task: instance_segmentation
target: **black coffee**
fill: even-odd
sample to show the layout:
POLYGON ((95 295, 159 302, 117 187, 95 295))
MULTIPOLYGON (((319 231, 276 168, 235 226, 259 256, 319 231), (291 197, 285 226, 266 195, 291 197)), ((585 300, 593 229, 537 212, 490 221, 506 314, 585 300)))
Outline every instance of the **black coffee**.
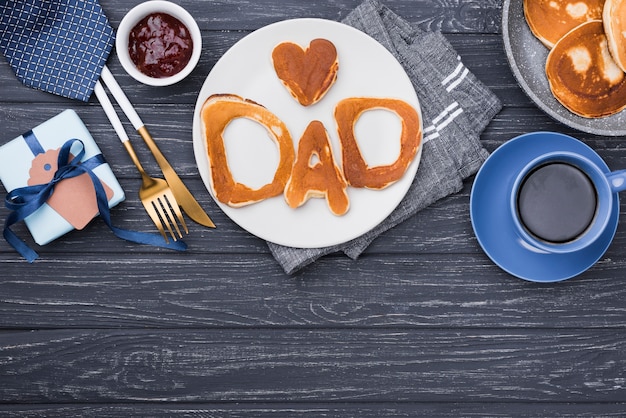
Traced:
POLYGON ((583 234, 593 221, 596 212, 597 200, 597 194, 592 182, 587 175, 578 168, 564 162, 553 162, 539 167, 530 172, 523 181, 519 190, 517 200, 519 218, 526 229, 533 235, 541 240, 553 243, 564 243, 574 240, 583 234))

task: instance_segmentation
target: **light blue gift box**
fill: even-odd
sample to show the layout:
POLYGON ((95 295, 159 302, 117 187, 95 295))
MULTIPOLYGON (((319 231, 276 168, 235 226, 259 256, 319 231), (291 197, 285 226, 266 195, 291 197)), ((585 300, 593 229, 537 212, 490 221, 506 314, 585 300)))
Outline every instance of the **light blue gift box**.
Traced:
MULTIPOLYGON (((74 138, 83 141, 85 153, 81 162, 102 153, 90 133, 76 112, 68 109, 31 130, 44 150, 58 149, 67 141, 74 138)), ((0 147, 0 179, 8 193, 17 188, 27 186, 32 161, 35 156, 25 139, 23 134, 0 147)), ((41 246, 75 229, 72 225, 47 204, 45 204, 24 220, 35 242, 41 246)), ((108 201, 110 209, 125 199, 124 192, 112 171, 108 163, 103 163, 92 170, 95 175, 113 191, 113 195, 108 201)))

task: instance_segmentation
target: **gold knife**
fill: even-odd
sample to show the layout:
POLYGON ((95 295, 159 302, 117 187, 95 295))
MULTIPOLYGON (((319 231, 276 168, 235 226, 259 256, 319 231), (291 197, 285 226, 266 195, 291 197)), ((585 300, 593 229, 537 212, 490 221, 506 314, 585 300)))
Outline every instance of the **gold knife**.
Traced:
POLYGON ((150 149, 163 173, 163 174, 173 193, 176 200, 185 213, 194 221, 204 226, 215 228, 215 225, 187 188, 161 152, 134 108, 106 65, 105 65, 101 74, 102 79, 118 103, 133 126, 144 140, 150 149))

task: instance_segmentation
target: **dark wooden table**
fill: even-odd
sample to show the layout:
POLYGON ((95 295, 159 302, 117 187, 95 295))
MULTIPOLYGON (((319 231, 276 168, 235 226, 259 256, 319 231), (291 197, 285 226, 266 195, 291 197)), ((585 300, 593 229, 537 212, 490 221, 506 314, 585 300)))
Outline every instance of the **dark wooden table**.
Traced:
MULTIPOLYGON (((597 265, 576 278, 556 284, 536 284, 517 279, 497 268, 481 250, 473 233, 468 212, 472 178, 467 181, 462 192, 442 200, 376 240, 360 259, 353 261, 339 254, 329 255, 292 276, 285 275, 262 241, 236 226, 217 208, 198 175, 192 148, 192 115, 199 88, 216 61, 237 41, 257 28, 288 18, 313 17, 341 20, 359 1, 177 1, 195 16, 202 30, 204 48, 200 64, 188 79, 172 87, 154 88, 141 85, 126 75, 114 55, 108 64, 177 171, 219 227, 213 231, 190 222, 189 251, 180 253, 131 244, 114 237, 100 219, 39 249, 42 258, 29 266, 4 241, 0 242, 0 415, 87 416, 310 416, 625 416, 626 412, 626 229, 620 228, 611 247, 597 265)), ((426 30, 443 31, 469 68, 499 96, 505 106, 480 137, 490 152, 516 135, 536 130, 550 130, 573 135, 597 150, 613 169, 626 167, 626 137, 601 137, 576 131, 555 121, 538 109, 517 85, 506 60, 501 33, 501 0, 389 0, 386 4, 410 22, 426 30)), ((128 199, 113 210, 113 222, 121 227, 150 231, 154 230, 138 199, 139 177, 95 98, 85 104, 22 87, 3 60, 0 64, 0 143, 6 142, 65 109, 75 109, 92 132, 125 190, 128 199)), ((114 27, 137 1, 104 0, 100 1, 114 27)), ((142 142, 134 134, 137 149, 149 172, 159 172, 142 142)), ((22 236, 29 235, 23 226, 13 228, 22 236)), ((3 222, 9 211, 1 208, 3 222)))

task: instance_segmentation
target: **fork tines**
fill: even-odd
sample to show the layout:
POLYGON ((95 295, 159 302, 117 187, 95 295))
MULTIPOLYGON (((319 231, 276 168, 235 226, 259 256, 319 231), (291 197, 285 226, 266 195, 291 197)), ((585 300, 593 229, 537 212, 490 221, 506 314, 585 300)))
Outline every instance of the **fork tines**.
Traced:
POLYGON ((159 218, 160 223, 154 222, 167 243, 169 241, 163 225, 164 224, 173 240, 177 242, 177 236, 182 239, 183 235, 178 225, 180 222, 186 234, 188 233, 188 229, 181 211, 171 191, 169 190, 149 203, 151 207, 146 209, 154 214, 149 214, 154 220, 159 218), (176 234, 172 228, 172 223, 176 231, 176 234))

